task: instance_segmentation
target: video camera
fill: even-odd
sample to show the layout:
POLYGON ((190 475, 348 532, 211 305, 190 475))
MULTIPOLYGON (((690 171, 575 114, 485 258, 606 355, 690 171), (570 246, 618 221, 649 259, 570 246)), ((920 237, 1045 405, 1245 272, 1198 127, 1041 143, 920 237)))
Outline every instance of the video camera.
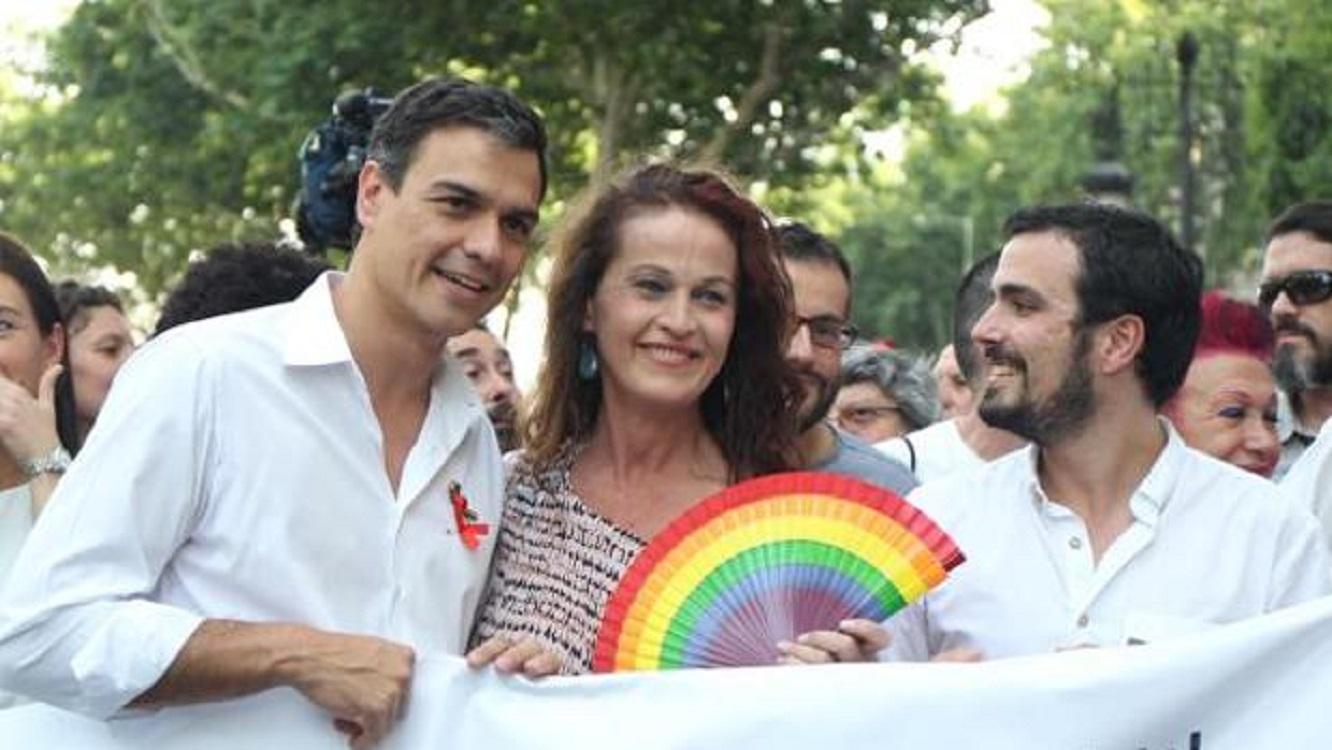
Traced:
POLYGON ((356 224, 355 205, 358 175, 365 160, 369 138, 375 122, 388 110, 393 100, 368 89, 341 95, 333 104, 331 117, 314 128, 303 141, 299 151, 301 170, 301 189, 297 197, 296 216, 297 230, 309 253, 321 254, 330 246, 351 249, 356 224))

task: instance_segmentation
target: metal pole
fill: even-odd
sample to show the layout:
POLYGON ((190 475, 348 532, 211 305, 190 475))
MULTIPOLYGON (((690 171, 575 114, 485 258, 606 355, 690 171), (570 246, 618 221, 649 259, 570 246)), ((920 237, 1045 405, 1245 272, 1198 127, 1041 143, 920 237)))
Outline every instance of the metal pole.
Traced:
POLYGON ((1179 145, 1181 205, 1180 239, 1186 249, 1196 250, 1195 226, 1196 178, 1192 152, 1194 142, 1193 103, 1193 74, 1199 51, 1199 44, 1192 32, 1186 32, 1179 37, 1176 50, 1180 71, 1179 96, 1179 145))

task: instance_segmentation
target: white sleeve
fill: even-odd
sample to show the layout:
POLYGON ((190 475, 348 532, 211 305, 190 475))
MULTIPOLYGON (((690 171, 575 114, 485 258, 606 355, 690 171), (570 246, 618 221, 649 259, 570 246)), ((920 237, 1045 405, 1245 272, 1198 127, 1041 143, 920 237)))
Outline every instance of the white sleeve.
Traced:
POLYGON ((1304 507, 1290 506, 1281 526, 1276 547, 1277 553, 1271 572, 1269 600, 1266 607, 1268 611, 1290 606, 1332 594, 1332 564, 1322 528, 1304 507))
POLYGON ((200 615, 150 600, 174 554, 187 540, 202 509, 203 492, 214 448, 210 420, 215 395, 205 356, 193 342, 179 335, 145 345, 119 373, 89 440, 59 485, 19 556, 0 599, 0 688, 99 718, 109 717, 158 681, 201 621, 200 615))
POLYGON ((1332 419, 1329 419, 1320 432, 1318 439, 1300 457, 1279 484, 1282 494, 1292 502, 1311 511, 1320 523, 1325 544, 1332 546, 1332 419))

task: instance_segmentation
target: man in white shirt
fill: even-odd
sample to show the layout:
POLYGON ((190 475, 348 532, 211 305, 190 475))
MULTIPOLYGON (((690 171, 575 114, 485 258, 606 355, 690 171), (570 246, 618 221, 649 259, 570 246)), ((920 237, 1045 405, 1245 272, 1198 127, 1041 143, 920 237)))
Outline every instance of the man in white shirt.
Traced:
POLYGON ((1013 433, 988 425, 977 412, 984 385, 979 350, 971 339, 972 327, 992 302, 990 283, 998 263, 999 253, 994 253, 975 263, 964 276, 955 295, 953 318, 953 343, 950 347, 968 392, 964 407, 951 418, 931 425, 898 438, 877 443, 875 448, 908 465, 921 483, 931 482, 957 472, 973 470, 1024 445, 1025 441, 1013 433))
POLYGON ((1332 201, 1312 201, 1292 206, 1273 222, 1265 252, 1259 294, 1259 306, 1268 312, 1276 335, 1273 373, 1285 397, 1282 430, 1283 451, 1276 475, 1285 493, 1304 506, 1313 509, 1324 526, 1328 541, 1332 544, 1332 483, 1308 481, 1320 472, 1316 455, 1306 462, 1302 454, 1313 452, 1311 444, 1332 420, 1332 201))
POLYGON ((485 578, 502 502, 503 474, 492 430, 465 378, 444 356, 446 339, 469 328, 501 299, 523 262, 545 188, 544 129, 536 113, 506 92, 464 81, 434 79, 405 90, 375 127, 355 202, 362 233, 346 275, 326 274, 294 302, 182 326, 149 343, 122 371, 88 443, 32 535, 0 604, 0 687, 93 716, 105 718, 123 709, 219 700, 289 685, 329 713, 357 747, 370 747, 387 733, 405 702, 415 650, 461 652, 485 578))
POLYGON ((894 635, 889 658, 923 659, 964 650, 994 658, 1064 649, 1152 641, 1260 614, 1332 591, 1326 547, 1308 511, 1283 502, 1269 482, 1188 448, 1156 411, 1184 379, 1200 324, 1201 263, 1149 217, 1105 206, 1076 205, 1022 210, 1007 222, 1008 239, 992 282, 995 299, 972 333, 984 353, 985 389, 979 413, 989 423, 1026 437, 1033 444, 971 472, 922 487, 911 499, 951 534, 968 558, 945 583, 887 624, 894 635))

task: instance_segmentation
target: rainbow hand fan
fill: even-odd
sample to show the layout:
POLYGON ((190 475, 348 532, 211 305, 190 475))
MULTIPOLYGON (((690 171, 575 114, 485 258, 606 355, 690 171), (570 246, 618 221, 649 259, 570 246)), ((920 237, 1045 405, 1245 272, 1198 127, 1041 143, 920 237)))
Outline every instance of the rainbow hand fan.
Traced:
POLYGON ((651 540, 629 568, 606 606, 592 666, 598 672, 676 668, 773 664, 778 656, 777 643, 814 630, 834 629, 843 618, 865 618, 881 622, 941 582, 965 558, 949 536, 920 511, 890 491, 838 475, 814 473, 787 473, 767 476, 735 485, 698 503, 651 540))

